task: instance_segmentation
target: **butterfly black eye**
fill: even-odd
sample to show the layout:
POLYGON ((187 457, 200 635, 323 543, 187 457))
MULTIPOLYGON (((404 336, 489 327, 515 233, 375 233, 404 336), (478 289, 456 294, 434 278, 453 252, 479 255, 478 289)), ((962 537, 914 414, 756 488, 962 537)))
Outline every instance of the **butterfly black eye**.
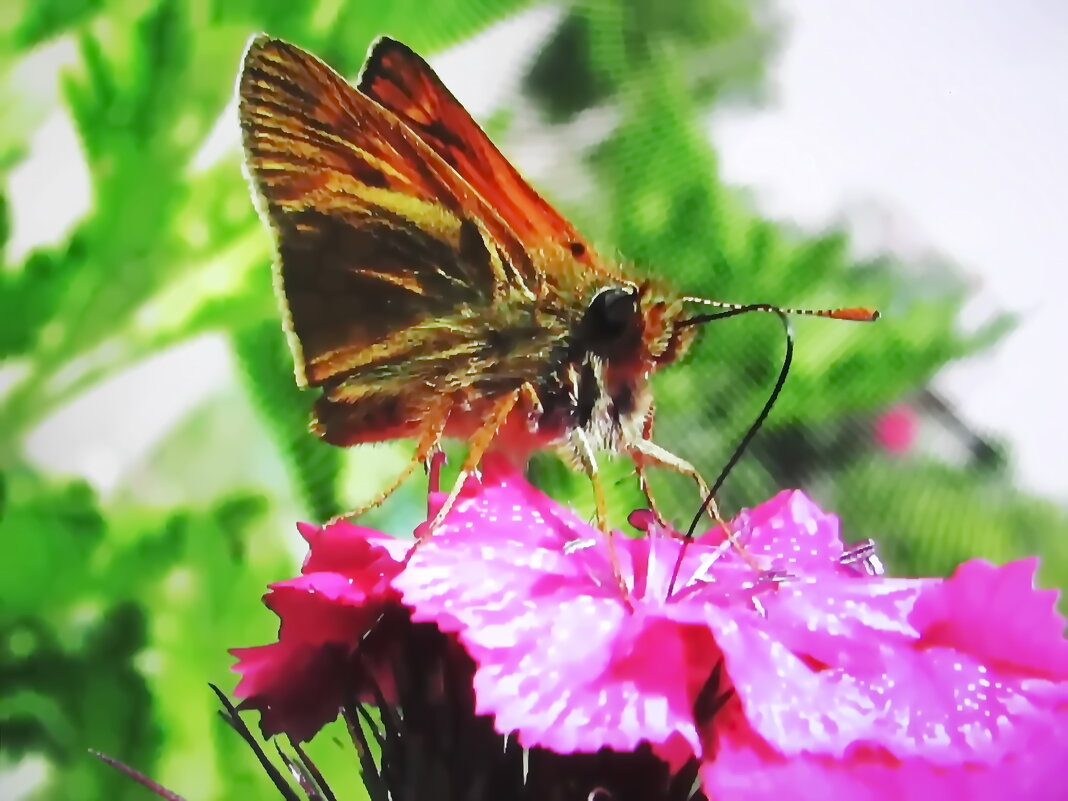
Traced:
POLYGON ((616 340, 628 331, 638 311, 637 295, 634 291, 617 288, 612 288, 601 292, 592 301, 585 315, 585 322, 588 335, 601 342, 610 342, 616 340))

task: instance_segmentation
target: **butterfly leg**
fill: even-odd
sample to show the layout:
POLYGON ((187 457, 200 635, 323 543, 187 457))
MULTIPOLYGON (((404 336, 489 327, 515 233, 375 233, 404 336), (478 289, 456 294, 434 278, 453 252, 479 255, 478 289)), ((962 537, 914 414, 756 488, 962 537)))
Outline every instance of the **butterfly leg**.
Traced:
POLYGON ((356 508, 335 517, 330 522, 355 518, 380 505, 409 478, 419 464, 426 465, 431 457, 438 449, 448 417, 448 407, 440 406, 428 411, 424 418, 424 425, 418 436, 416 450, 408 465, 389 485, 370 500, 356 508))
POLYGON ((594 493, 596 518, 598 528, 607 534, 609 530, 607 518, 607 505, 603 486, 600 479, 599 470, 594 451, 584 431, 576 428, 571 432, 570 437, 573 450, 584 471, 590 478, 594 493))
MULTIPOLYGON (((654 516, 662 528, 668 528, 666 519, 660 511, 657 505, 649 484, 645 461, 637 453, 632 451, 631 455, 633 459, 639 483, 639 488, 646 500, 654 516)), ((642 436, 643 441, 651 441, 653 431, 654 411, 651 407, 644 420, 642 436)))
POLYGON ((428 535, 439 527, 457 499, 467 479, 478 466, 483 456, 506 419, 518 402, 519 389, 502 397, 496 401, 487 420, 475 433, 471 439, 469 450, 451 490, 432 521, 425 529, 428 535))
MULTIPOLYGON (((643 438, 630 446, 630 454, 636 463, 640 463, 644 466, 654 465, 673 470, 692 479, 695 483, 702 499, 709 496, 709 487, 694 466, 685 460, 668 451, 649 439, 643 438)), ((712 498, 709 503, 707 509, 708 514, 714 524, 720 525, 729 532, 729 528, 722 518, 716 500, 712 498)))
POLYGON ((598 529, 604 533, 613 576, 625 600, 629 601, 629 591, 623 578, 614 539, 614 533, 609 527, 607 517, 607 505, 594 450, 583 430, 577 427, 570 434, 571 451, 577 458, 584 471, 589 477, 593 488, 598 529))
POLYGON ((522 385, 519 390, 519 402, 523 408, 527 409, 527 428, 532 432, 536 431, 538 423, 544 411, 544 408, 536 389, 533 384, 527 382, 522 385))
POLYGON ((758 564, 745 548, 729 525, 723 518, 714 497, 710 497, 708 486, 694 466, 648 439, 641 439, 630 447, 631 456, 637 461, 642 458, 648 463, 671 469, 692 479, 696 484, 702 500, 709 497, 707 512, 713 523, 721 527, 729 541, 742 558, 754 569, 761 569, 758 564))

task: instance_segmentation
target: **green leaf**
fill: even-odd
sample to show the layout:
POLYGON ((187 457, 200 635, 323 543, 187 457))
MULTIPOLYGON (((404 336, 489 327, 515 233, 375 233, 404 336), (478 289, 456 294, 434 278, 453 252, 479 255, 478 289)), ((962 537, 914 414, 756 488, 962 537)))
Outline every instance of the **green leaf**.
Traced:
POLYGON ((293 377, 292 359, 280 326, 274 322, 267 322, 236 333, 234 343, 245 385, 291 470, 291 476, 305 507, 315 519, 324 521, 344 511, 338 497, 337 483, 342 467, 341 450, 322 442, 309 431, 312 393, 298 390, 293 377))
POLYGON ((47 40, 84 23, 104 7, 104 0, 35 0, 23 6, 23 14, 12 36, 12 44, 20 50, 27 50, 47 40))

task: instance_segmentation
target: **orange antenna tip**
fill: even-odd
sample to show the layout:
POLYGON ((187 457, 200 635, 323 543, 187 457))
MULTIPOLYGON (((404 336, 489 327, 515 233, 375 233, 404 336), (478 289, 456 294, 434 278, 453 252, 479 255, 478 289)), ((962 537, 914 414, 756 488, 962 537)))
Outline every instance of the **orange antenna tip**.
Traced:
POLYGON ((873 322, 879 319, 881 315, 878 310, 865 307, 854 307, 850 308, 831 310, 826 316, 835 319, 864 322, 873 322))
POLYGON ((698 303, 726 310, 725 311, 693 317, 683 322, 684 325, 693 325, 756 311, 789 315, 819 317, 849 321, 872 322, 880 318, 880 314, 877 310, 866 307, 854 307, 835 309, 806 309, 782 307, 764 303, 740 304, 713 300, 696 297, 684 297, 682 301, 698 303))

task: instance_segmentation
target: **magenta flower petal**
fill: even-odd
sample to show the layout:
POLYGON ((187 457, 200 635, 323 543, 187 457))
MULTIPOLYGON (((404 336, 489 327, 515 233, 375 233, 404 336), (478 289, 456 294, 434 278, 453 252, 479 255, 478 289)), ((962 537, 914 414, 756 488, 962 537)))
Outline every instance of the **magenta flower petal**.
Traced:
POLYGON ((320 573, 275 584, 264 600, 281 619, 278 642, 258 647, 232 649, 231 653, 239 659, 234 669, 242 675, 235 691, 236 697, 245 699, 241 707, 261 710, 261 727, 266 737, 283 731, 300 740, 308 739, 320 728, 335 717, 353 678, 347 659, 349 644, 364 633, 373 622, 371 606, 364 605, 368 597, 341 575, 320 573))
POLYGON ((231 653, 240 660, 234 668, 243 674, 235 692, 236 696, 245 699, 239 707, 243 709, 257 709, 261 712, 260 727, 265 737, 285 732, 298 741, 308 741, 321 728, 336 717, 344 698, 341 690, 351 678, 346 669, 344 656, 330 649, 303 643, 294 644, 278 642, 265 646, 231 649, 231 653))
POLYGON ((771 499, 751 510, 743 510, 733 522, 733 526, 751 554, 769 561, 769 568, 800 575, 819 575, 847 570, 837 562, 843 551, 843 545, 839 535, 839 522, 836 516, 825 513, 803 493, 797 490, 787 490, 779 493, 771 499))
POLYGON ((852 801, 878 801, 967 799, 971 801, 1003 801, 1017 798, 1032 801, 1060 801, 1068 797, 1068 775, 1063 771, 1061 750, 1068 734, 1062 724, 1055 739, 1030 741, 1024 749, 993 765, 959 764, 940 766, 921 760, 899 760, 882 749, 858 745, 839 758, 802 753, 788 758, 776 752, 736 717, 730 724, 721 724, 715 759, 704 762, 701 772, 702 787, 710 798, 743 798, 749 801, 823 801, 842 798, 852 801))
MULTIPOLYGON (((445 630, 456 632, 478 665, 475 686, 478 712, 494 714, 500 732, 516 731, 523 745, 546 747, 560 752, 595 751, 605 747, 632 751, 642 740, 663 744, 681 736, 694 750, 700 746, 693 714, 694 698, 716 662, 711 636, 705 627, 680 623, 654 608, 640 607, 633 615, 620 595, 605 553, 602 535, 541 495, 505 466, 495 469, 486 469, 481 492, 459 504, 444 526, 417 549, 406 569, 393 581, 416 620, 432 620, 445 630), (690 664, 706 665, 703 673, 690 664)), ((650 585, 648 542, 617 537, 624 569, 634 580, 635 564, 641 565, 640 583, 650 585)), ((652 582, 662 584, 671 566, 666 554, 652 582)))
MULTIPOLYGON (((781 583, 775 590, 758 595, 761 613, 739 607, 707 609, 707 618, 752 728, 784 754, 816 752, 840 757, 857 742, 878 743, 902 759, 919 755, 938 763, 997 761, 1056 724, 1051 715, 1061 715, 1067 686, 1044 681, 1037 672, 1005 672, 988 652, 968 653, 977 636, 964 622, 981 629, 991 621, 978 618, 981 607, 960 602, 1006 594, 1025 608, 1037 602, 1049 618, 1050 609, 1035 598, 1029 580, 1015 567, 976 570, 967 565, 948 581, 829 576, 781 583), (950 603, 955 603, 956 625, 945 625, 950 603), (936 625, 935 637, 928 637, 927 625, 936 625), (964 642, 953 641, 952 633, 962 634, 964 642)), ((1047 631, 1044 641, 1051 650, 1063 647, 1063 640, 1047 631)), ((1007 633, 1020 627, 1007 618, 1001 620, 1007 633)), ((983 642, 997 634, 988 627, 983 642)))
POLYGON ((403 552, 400 542, 347 523, 336 523, 322 528, 305 525, 298 527, 312 548, 301 575, 272 585, 264 601, 280 618, 278 642, 272 644, 231 650, 238 660, 233 669, 242 675, 235 692, 243 707, 261 710, 261 728, 266 736, 284 732, 299 740, 306 740, 336 716, 344 699, 363 692, 364 665, 354 659, 358 644, 378 622, 386 608, 397 605, 397 595, 388 582, 402 567, 393 554, 403 552))
POLYGON ((1064 640, 1065 619, 1056 612, 1057 591, 1034 589, 1034 575, 1037 569, 1037 559, 1031 558, 997 567, 980 560, 970 561, 960 566, 950 580, 934 586, 920 598, 910 618, 912 624, 923 632, 922 642, 927 646, 941 645, 960 649, 998 666, 1006 671, 1063 680, 1068 678, 1068 640, 1064 640))
POLYGON ((370 580, 367 590, 375 592, 386 591, 389 579, 399 568, 412 544, 342 520, 321 527, 306 523, 298 523, 297 528, 309 546, 309 552, 301 570, 302 574, 327 571, 362 577, 361 585, 370 580), (380 587, 375 581, 385 581, 380 587))
MULTIPOLYGON (((942 764, 997 761, 1022 747, 1028 741, 1059 726, 1058 717, 1065 715, 1068 688, 1042 680, 1003 675, 965 653, 947 648, 917 649, 895 636, 885 639, 877 667, 873 664, 868 643, 858 643, 859 659, 854 660, 847 638, 842 638, 839 651, 817 646, 800 652, 788 648, 789 637, 779 637, 779 604, 769 600, 766 626, 741 623, 726 613, 710 612, 718 643, 747 718, 756 731, 783 754, 794 755, 807 751, 843 757, 858 741, 882 745, 897 757, 921 757, 942 764)), ((879 639, 878 632, 870 631, 856 636, 879 639)))
POLYGON ((372 596, 350 578, 339 573, 320 572, 301 576, 273 584, 264 599, 265 604, 280 617, 280 634, 291 640, 315 643, 332 641, 345 642, 355 631, 366 630, 377 613, 369 602, 372 596))

